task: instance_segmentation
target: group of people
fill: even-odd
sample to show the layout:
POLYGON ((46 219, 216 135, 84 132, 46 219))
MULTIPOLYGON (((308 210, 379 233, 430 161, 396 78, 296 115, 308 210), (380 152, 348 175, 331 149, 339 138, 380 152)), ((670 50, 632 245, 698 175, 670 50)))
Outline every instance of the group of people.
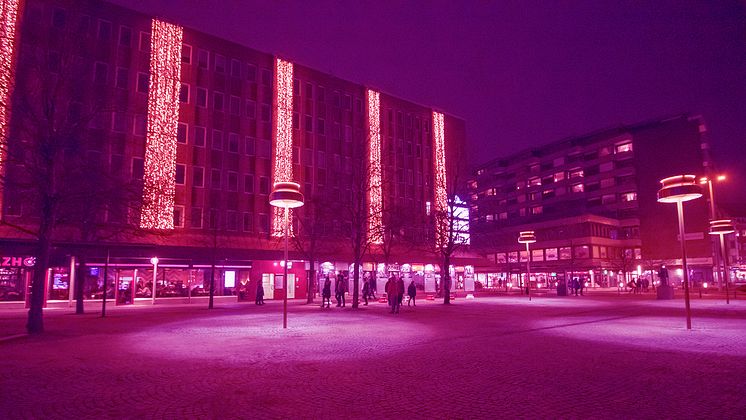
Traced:
POLYGON ((576 277, 573 277, 568 283, 569 294, 572 295, 574 291, 574 296, 583 295, 583 290, 585 287, 585 281, 580 279, 576 277))
POLYGON ((636 280, 631 280, 627 283, 628 293, 635 293, 635 294, 643 292, 647 292, 649 289, 649 280, 646 278, 639 278, 636 280))
MULTIPOLYGON (((392 275, 385 284, 385 290, 387 297, 388 305, 391 306, 391 313, 398 313, 402 304, 405 290, 403 278, 392 275)), ((338 274, 335 283, 335 298, 337 302, 337 307, 346 307, 345 297, 348 289, 347 280, 342 274, 338 274)), ((372 279, 367 277, 363 279, 362 294, 364 305, 368 305, 370 299, 376 299, 375 292, 375 288, 372 283, 372 279)), ((327 275, 322 288, 322 302, 321 307, 331 308, 331 290, 332 280, 327 275)), ((409 297, 408 306, 416 306, 416 286, 412 280, 406 290, 409 297)))
MULTIPOLYGON (((387 295, 388 305, 391 306, 391 313, 399 313, 403 300, 405 290, 404 287, 404 282, 403 278, 392 275, 385 284, 385 290, 387 295)), ((409 296, 408 305, 416 306, 416 287, 412 279, 407 289, 407 295, 409 296)))

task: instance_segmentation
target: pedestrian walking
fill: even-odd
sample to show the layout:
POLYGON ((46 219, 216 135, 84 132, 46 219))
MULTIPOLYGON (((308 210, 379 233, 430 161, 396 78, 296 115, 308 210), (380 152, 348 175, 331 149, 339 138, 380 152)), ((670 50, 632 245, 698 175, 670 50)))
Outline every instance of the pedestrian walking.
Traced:
POLYGON ((575 296, 577 296, 579 295, 580 283, 578 278, 573 278, 572 284, 574 291, 575 296))
POLYGON ((331 281, 327 275, 324 284, 322 291, 322 302, 321 306, 323 309, 325 302, 327 308, 330 308, 331 290, 331 281))
POLYGON ((416 306, 415 298, 416 296, 416 287, 414 283, 414 280, 412 280, 409 285, 408 288, 407 293, 409 297, 408 306, 410 306, 410 302, 413 306, 416 306))
POLYGON ((369 285, 369 279, 366 277, 364 280, 362 290, 362 294, 364 302, 364 305, 368 306, 369 285))
POLYGON ((256 305, 263 305, 264 303, 264 291, 262 281, 258 281, 257 284, 256 295, 256 299, 255 301, 256 305))

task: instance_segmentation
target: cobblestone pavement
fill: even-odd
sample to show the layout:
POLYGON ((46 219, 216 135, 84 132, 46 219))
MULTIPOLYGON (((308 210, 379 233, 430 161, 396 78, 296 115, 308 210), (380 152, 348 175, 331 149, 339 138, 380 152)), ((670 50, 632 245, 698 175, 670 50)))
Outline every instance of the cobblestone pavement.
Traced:
MULTIPOLYGON (((682 300, 665 301, 629 296, 542 297, 500 296, 457 301, 452 305, 424 301, 393 316, 378 302, 357 310, 290 303, 289 329, 282 331, 281 303, 224 305, 212 310, 191 306, 118 307, 110 309, 104 319, 95 313, 77 316, 66 309, 45 311, 45 335, 0 341, 0 418, 476 418, 743 418, 746 414, 746 301, 693 300, 693 330, 686 331, 682 300)), ((22 331, 25 311, 4 311, 0 313, 0 338, 22 331)))

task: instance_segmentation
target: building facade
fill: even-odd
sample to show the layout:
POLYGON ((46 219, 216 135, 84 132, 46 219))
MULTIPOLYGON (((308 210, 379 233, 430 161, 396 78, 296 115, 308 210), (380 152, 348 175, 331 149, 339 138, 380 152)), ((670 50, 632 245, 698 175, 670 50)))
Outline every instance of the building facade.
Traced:
MULTIPOLYGON (((492 266, 479 268, 478 279, 489 287, 523 284, 527 261, 530 257, 532 287, 553 287, 575 277, 589 286, 618 287, 641 276, 654 281, 662 265, 668 268, 674 281, 681 278, 681 259, 675 206, 657 203, 657 193, 662 178, 680 174, 704 175, 711 166, 705 134, 706 127, 700 118, 685 115, 610 129, 553 143, 489 162, 477 168, 474 178, 469 182, 472 237, 472 244, 490 259, 492 266), (531 245, 530 256, 517 240, 520 231, 535 230, 537 242, 531 245)), ((712 279, 712 242, 708 236, 708 213, 706 199, 685 203, 688 260, 694 282, 700 284, 712 279)))
POLYGON ((361 269, 372 272, 383 260, 424 276, 425 266, 436 264, 435 255, 412 253, 411 247, 382 245, 392 237, 383 233, 395 218, 404 220, 396 238, 425 246, 439 236, 430 210, 442 208, 450 182, 463 165, 455 156, 466 141, 464 120, 298 64, 182 26, 100 1, 33 0, 2 2, 2 87, 2 211, 1 242, 3 255, 14 263, 2 268, 0 300, 28 301, 28 287, 39 229, 53 214, 53 246, 46 298, 71 301, 74 282, 83 283, 85 298, 101 299, 105 277, 109 297, 123 303, 152 298, 155 280, 155 298, 203 296, 212 282, 217 295, 250 300, 261 286, 267 298, 282 296, 282 216, 267 203, 274 182, 298 181, 306 204, 293 212, 294 245, 290 254, 287 297, 302 297, 319 279, 308 279, 311 263, 322 274, 349 272, 353 256, 349 240, 353 231, 366 229, 370 246, 361 269))

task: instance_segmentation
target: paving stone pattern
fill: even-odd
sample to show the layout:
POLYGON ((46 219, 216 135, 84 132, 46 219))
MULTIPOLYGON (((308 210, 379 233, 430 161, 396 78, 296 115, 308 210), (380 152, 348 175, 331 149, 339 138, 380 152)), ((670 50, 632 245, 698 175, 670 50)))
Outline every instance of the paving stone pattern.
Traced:
MULTIPOLYGON (((746 301, 694 300, 692 331, 686 331, 682 300, 657 301, 647 296, 588 296, 580 297, 536 297, 530 302, 523 296, 482 297, 472 301, 460 299, 450 306, 424 301, 395 315, 377 302, 357 310, 290 303, 289 329, 282 330, 281 303, 224 305, 212 310, 192 305, 167 305, 110 308, 103 320, 98 313, 74 316, 69 308, 45 311, 45 335, 0 341, 0 418, 336 418, 635 418, 746 418, 746 301)), ((3 309, 0 313, 0 338, 23 332, 26 311, 3 309)))

